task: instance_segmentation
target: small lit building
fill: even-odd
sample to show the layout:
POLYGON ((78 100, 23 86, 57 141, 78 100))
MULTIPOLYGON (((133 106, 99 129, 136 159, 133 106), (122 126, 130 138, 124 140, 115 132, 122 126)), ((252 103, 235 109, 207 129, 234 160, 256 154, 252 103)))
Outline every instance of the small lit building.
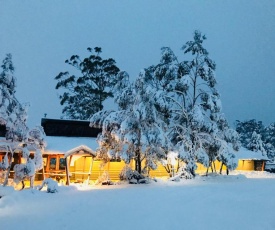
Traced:
POLYGON ((244 148, 242 148, 237 152, 235 154, 238 160, 238 166, 236 170, 255 171, 264 171, 266 162, 269 160, 267 156, 265 156, 260 152, 254 152, 244 148))
POLYGON ((97 147, 96 138, 97 134, 102 130, 98 129, 90 128, 88 121, 80 121, 56 119, 49 119, 43 118, 41 121, 41 125, 44 129, 47 145, 43 153, 44 173, 42 169, 39 175, 43 174, 42 178, 46 178, 50 177, 55 179, 58 181, 67 181, 68 184, 70 180, 77 182, 83 181, 87 175, 92 173, 92 168, 91 166, 96 155, 95 151, 97 147))

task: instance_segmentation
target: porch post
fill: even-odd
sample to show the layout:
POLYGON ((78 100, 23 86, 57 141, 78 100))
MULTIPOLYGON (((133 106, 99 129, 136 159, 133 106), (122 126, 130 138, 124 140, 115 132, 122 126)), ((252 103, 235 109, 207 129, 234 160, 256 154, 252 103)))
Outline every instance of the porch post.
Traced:
POLYGON ((262 167, 262 171, 264 171, 265 167, 265 161, 263 159, 262 167))
POLYGON ((69 173, 69 169, 68 158, 67 157, 65 158, 66 164, 66 185, 70 185, 69 173))
POLYGON ((87 184, 89 184, 90 177, 92 172, 93 164, 94 158, 93 156, 90 164, 90 166, 87 180, 87 184))

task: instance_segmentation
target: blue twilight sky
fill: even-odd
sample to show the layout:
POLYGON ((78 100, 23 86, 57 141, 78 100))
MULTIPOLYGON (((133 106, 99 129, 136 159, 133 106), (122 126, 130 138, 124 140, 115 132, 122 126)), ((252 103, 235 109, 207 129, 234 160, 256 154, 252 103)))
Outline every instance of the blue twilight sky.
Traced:
MULTIPOLYGON (((115 59, 119 68, 128 72, 132 78, 136 77, 141 69, 157 63, 160 57, 160 48, 164 46, 170 46, 178 57, 183 61, 181 47, 185 42, 192 39, 193 31, 197 29, 204 33, 208 38, 205 45, 211 57, 217 64, 216 76, 223 106, 223 111, 231 124, 237 119, 241 120, 254 118, 262 121, 266 124, 275 121, 275 1, 259 0, 211 0, 207 1, 171 0, 122 0, 118 1, 112 0, 57 0, 0 0, 0 60, 4 59, 6 53, 12 53, 14 64, 16 68, 15 75, 18 81, 17 92, 17 98, 22 102, 30 102, 31 106, 29 110, 29 126, 40 124, 40 120, 46 112, 48 118, 60 118, 62 109, 59 103, 58 93, 55 89, 56 82, 54 78, 60 71, 73 70, 63 62, 73 54, 79 54, 82 58, 89 54, 85 48, 99 46, 103 49, 102 58, 111 57, 115 59)), ((111 103, 106 106, 112 107, 111 103)))

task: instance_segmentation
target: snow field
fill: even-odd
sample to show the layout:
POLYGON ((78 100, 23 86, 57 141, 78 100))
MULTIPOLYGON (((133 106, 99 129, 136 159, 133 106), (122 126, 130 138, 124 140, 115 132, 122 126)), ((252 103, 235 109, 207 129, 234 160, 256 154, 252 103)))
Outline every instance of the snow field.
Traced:
POLYGON ((9 187, 0 187, 0 192, 4 195, 0 200, 0 229, 37 229, 41 230, 56 229, 98 229, 102 230, 113 229, 156 229, 160 230, 177 229, 242 229, 246 230, 275 229, 275 200, 274 196, 275 184, 275 177, 267 178, 268 173, 261 173, 261 179, 249 178, 253 173, 242 175, 236 173, 236 175, 222 176, 197 177, 197 179, 177 182, 160 181, 149 184, 131 185, 126 184, 106 186, 83 187, 79 186, 60 186, 58 193, 50 194, 45 191, 30 190, 14 191, 9 187))

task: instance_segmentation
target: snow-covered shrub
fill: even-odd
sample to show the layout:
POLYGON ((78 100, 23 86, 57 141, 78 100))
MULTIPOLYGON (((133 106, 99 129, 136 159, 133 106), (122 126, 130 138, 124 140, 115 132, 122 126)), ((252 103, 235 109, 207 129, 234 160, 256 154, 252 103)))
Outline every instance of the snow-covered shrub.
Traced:
POLYGON ((52 179, 50 178, 48 178, 44 180, 41 185, 38 189, 41 190, 45 185, 47 188, 47 192, 50 193, 54 193, 58 192, 58 183, 52 179))
POLYGON ((14 182, 17 184, 27 178, 33 177, 35 174, 35 165, 33 161, 34 160, 28 159, 27 163, 25 164, 16 164, 14 167, 14 182))
POLYGON ((98 178, 95 183, 96 185, 100 184, 105 185, 109 185, 114 184, 110 181, 109 177, 109 173, 106 171, 104 171, 98 178))
POLYGON ((0 169, 5 170, 9 167, 8 155, 6 154, 3 160, 3 162, 0 162, 0 169))
POLYGON ((129 183, 136 184, 142 182, 140 183, 145 183, 142 181, 146 178, 144 176, 140 174, 136 171, 131 169, 130 167, 126 165, 122 170, 119 176, 121 181, 128 181, 129 183))
POLYGON ((192 174, 190 169, 188 168, 188 164, 184 164, 184 165, 180 167, 175 175, 175 176, 170 177, 169 180, 169 181, 173 181, 177 182, 181 180, 179 179, 193 179, 195 176, 192 174))

